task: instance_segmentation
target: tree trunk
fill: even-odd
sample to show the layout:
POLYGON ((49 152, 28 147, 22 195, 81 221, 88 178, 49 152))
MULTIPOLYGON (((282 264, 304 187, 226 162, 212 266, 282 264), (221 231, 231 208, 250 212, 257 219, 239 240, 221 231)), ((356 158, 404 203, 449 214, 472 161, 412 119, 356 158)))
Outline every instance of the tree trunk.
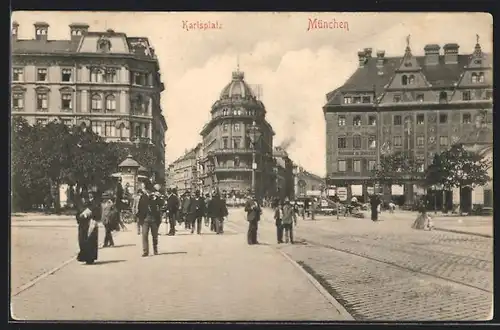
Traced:
POLYGON ((54 210, 56 214, 59 214, 61 210, 60 203, 60 197, 59 184, 58 180, 54 180, 50 179, 50 183, 51 189, 50 187, 51 195, 54 207, 54 210))

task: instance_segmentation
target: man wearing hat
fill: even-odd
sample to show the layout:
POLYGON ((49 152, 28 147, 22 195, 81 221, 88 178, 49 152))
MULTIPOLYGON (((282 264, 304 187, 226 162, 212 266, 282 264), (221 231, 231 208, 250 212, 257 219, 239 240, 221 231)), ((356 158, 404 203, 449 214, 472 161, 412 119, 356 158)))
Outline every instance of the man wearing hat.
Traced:
POLYGON ((248 244, 251 245, 258 244, 257 237, 258 226, 258 222, 262 213, 261 208, 255 196, 249 195, 245 207, 245 211, 247 214, 247 220, 249 223, 247 238, 248 244))
POLYGON ((166 209, 168 220, 170 227, 168 234, 170 236, 176 235, 175 234, 176 214, 177 214, 179 207, 179 202, 178 197, 174 194, 173 193, 172 189, 168 188, 167 191, 166 205, 166 209))
POLYGON ((189 210, 192 198, 193 198, 188 190, 183 195, 183 199, 181 209, 181 211, 185 226, 185 229, 190 229, 191 227, 191 222, 190 224, 191 219, 189 217, 189 210))
POLYGON ((201 234, 202 219, 205 213, 205 202, 203 198, 200 194, 200 190, 196 190, 195 197, 191 199, 189 206, 189 213, 188 217, 191 223, 191 234, 193 234, 196 226, 197 234, 201 234))
POLYGON ((285 239, 285 243, 289 243, 289 240, 292 245, 294 243, 293 236, 293 224, 297 225, 297 216, 293 206, 290 204, 290 200, 287 198, 285 198, 282 214, 282 219, 281 223, 284 230, 285 239))
POLYGON ((143 219, 142 234, 142 238, 143 252, 142 256, 145 257, 149 255, 149 231, 151 231, 154 255, 158 254, 158 219, 160 212, 160 208, 158 198, 156 198, 154 193, 149 194, 144 194, 139 202, 138 213, 138 218, 143 219))

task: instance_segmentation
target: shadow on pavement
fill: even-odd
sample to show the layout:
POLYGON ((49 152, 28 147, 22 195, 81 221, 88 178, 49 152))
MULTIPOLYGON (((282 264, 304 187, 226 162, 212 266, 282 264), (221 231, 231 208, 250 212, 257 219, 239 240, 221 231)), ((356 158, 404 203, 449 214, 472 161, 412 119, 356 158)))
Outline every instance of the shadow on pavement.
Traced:
POLYGON ((166 252, 158 253, 158 255, 170 255, 183 254, 187 254, 187 252, 185 251, 175 251, 173 252, 166 252))
POLYGON ((95 265, 99 265, 110 264, 124 262, 127 260, 108 260, 106 261, 97 261, 92 264, 95 265))
POLYGON ((137 244, 123 244, 121 245, 115 245, 114 248, 129 247, 133 246, 137 246, 137 244))

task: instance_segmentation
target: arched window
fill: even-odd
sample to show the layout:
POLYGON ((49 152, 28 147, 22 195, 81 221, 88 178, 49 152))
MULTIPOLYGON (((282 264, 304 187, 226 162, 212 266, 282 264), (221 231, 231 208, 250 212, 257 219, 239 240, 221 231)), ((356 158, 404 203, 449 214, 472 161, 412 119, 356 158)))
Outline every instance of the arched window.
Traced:
POLYGON ((238 156, 236 156, 234 160, 234 165, 235 167, 239 167, 240 165, 240 160, 238 156))
POLYGON ((447 93, 443 91, 444 92, 440 92, 439 97, 439 102, 442 103, 446 103, 448 101, 447 97, 447 93))
POLYGON ((472 73, 471 78, 471 82, 473 83, 477 83, 478 81, 478 77, 476 73, 472 73))
POLYGON ((100 69, 98 68, 92 68, 91 71, 91 82, 99 82, 101 81, 102 73, 100 69))
POLYGON ((112 111, 116 110, 116 100, 114 96, 115 95, 108 95, 106 98, 106 111, 112 111))
POLYGON ((485 77, 483 72, 481 72, 480 74, 479 72, 478 81, 478 82, 483 83, 484 83, 485 77))
POLYGON ((118 130, 118 134, 121 140, 123 140, 125 137, 125 126, 123 122, 119 127, 118 130))
POLYGON ((415 82, 415 77, 414 75, 410 75, 409 78, 408 84, 409 83, 411 85, 413 85, 415 82))
POLYGON ((361 126, 361 116, 357 115, 358 116, 354 116, 353 121, 353 126, 361 126))
POLYGON ((408 83, 408 77, 405 75, 404 74, 401 78, 401 81, 402 85, 407 85, 408 83))
POLYGON ((102 107, 102 100, 100 95, 96 94, 94 94, 93 96, 92 94, 91 106, 91 110, 94 111, 101 111, 102 107))

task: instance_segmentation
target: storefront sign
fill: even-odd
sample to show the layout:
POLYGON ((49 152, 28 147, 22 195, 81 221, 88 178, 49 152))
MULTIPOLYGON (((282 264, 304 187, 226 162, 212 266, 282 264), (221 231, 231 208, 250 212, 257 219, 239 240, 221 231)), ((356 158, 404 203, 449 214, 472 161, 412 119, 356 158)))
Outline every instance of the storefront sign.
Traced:
POLYGON ((328 189, 327 191, 327 195, 330 196, 335 196, 336 194, 336 189, 328 189))
POLYGON ((340 201, 346 201, 347 199, 347 188, 345 187, 338 187, 337 190, 337 194, 339 198, 340 201))
POLYGON ((392 185, 391 187, 391 191, 392 191, 391 195, 396 196, 400 196, 404 195, 404 186, 402 185, 392 185))
POLYGON ((307 192, 306 190, 306 195, 309 196, 321 196, 321 191, 319 190, 308 190, 307 192))
POLYGON ((361 196, 363 195, 363 191, 362 187, 364 187, 361 185, 351 185, 351 191, 353 196, 361 196))

